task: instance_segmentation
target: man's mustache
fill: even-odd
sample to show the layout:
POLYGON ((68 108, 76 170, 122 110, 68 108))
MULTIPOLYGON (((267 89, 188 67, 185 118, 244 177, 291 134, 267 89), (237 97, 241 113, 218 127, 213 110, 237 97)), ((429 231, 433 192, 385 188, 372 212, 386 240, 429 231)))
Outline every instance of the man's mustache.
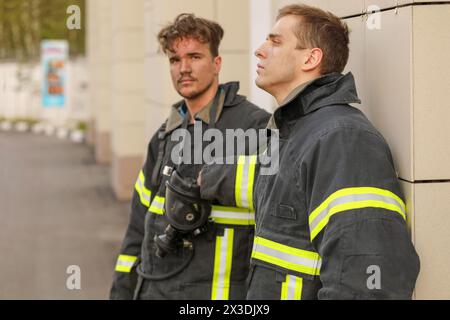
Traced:
POLYGON ((196 81, 196 79, 192 77, 188 77, 184 76, 185 77, 181 77, 178 81, 178 83, 180 83, 184 81, 196 81))

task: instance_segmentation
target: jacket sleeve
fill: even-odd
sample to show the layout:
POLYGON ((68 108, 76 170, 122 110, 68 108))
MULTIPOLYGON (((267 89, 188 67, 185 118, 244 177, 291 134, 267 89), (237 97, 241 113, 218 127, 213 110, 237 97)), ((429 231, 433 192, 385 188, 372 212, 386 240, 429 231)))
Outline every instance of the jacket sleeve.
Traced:
POLYGON ((243 155, 238 157, 227 158, 224 164, 212 164, 203 166, 201 174, 201 195, 203 199, 216 201, 222 205, 244 208, 254 210, 253 199, 253 195, 254 183, 257 177, 259 167, 257 163, 257 155, 253 155, 247 156, 243 155))
POLYGON ((318 299, 411 299, 419 271, 419 259, 407 230, 405 205, 388 146, 382 137, 377 134, 360 129, 348 128, 337 128, 321 136, 318 142, 309 147, 299 169, 299 184, 305 193, 311 241, 322 259, 320 273, 320 278, 323 286, 318 293, 318 299))
MULTIPOLYGON (((224 164, 214 164, 204 165, 201 172, 201 195, 203 199, 216 201, 222 205, 237 207, 254 210, 253 199, 253 190, 259 171, 259 166, 258 162, 259 158, 258 153, 264 151, 262 146, 265 143, 260 140, 258 145, 248 150, 248 155, 242 155, 235 157, 228 157, 223 160, 224 164)), ((262 109, 255 107, 252 114, 247 118, 252 120, 246 125, 248 128, 263 129, 266 127, 271 115, 262 109)))
POLYGON ((153 169, 155 165, 158 145, 157 135, 155 135, 150 142, 148 146, 147 158, 145 163, 137 178, 134 188, 131 207, 131 212, 128 226, 116 264, 110 296, 111 299, 132 299, 137 281, 136 267, 141 251, 141 247, 144 236, 144 231, 145 217, 152 199, 155 193, 150 184, 153 169))

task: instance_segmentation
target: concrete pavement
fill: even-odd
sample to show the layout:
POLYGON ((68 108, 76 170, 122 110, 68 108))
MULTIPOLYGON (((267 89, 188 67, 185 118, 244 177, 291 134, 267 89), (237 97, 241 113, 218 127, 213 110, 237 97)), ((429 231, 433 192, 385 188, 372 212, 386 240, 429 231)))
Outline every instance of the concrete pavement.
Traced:
POLYGON ((109 167, 95 164, 93 151, 89 147, 53 137, 34 135, 30 133, 0 132, 0 299, 107 299, 109 292, 115 261, 128 220, 130 204, 116 202, 109 184, 109 167), (81 271, 81 290, 69 290, 65 285, 70 274, 65 273, 70 265, 79 266, 81 271))

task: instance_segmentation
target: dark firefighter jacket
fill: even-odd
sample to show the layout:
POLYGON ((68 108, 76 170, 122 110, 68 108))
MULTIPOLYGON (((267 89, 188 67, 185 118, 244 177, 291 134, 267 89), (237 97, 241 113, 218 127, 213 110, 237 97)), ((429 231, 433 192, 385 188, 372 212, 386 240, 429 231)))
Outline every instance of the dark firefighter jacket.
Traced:
POLYGON ((275 112, 270 123, 279 130, 279 152, 275 151, 273 140, 265 155, 275 162, 278 154, 279 166, 275 173, 262 174, 262 169, 268 167, 267 161, 257 166, 256 156, 242 157, 233 165, 206 165, 202 172, 202 197, 206 199, 216 199, 225 205, 236 205, 246 207, 254 207, 256 215, 256 228, 248 285, 247 299, 411 299, 419 269, 419 259, 407 231, 407 217, 405 204, 389 148, 383 137, 360 111, 348 103, 359 103, 352 74, 341 75, 336 73, 323 76, 297 88, 275 112))
MULTIPOLYGON (((132 203, 130 221, 116 265, 113 284, 110 295, 111 299, 214 299, 245 299, 245 280, 248 274, 250 257, 254 233, 254 212, 246 209, 213 205, 208 230, 193 239, 194 255, 192 260, 185 270, 171 278, 160 281, 143 280, 137 276, 136 267, 139 263, 142 271, 147 275, 163 275, 171 272, 179 266, 188 258, 188 249, 183 248, 162 258, 155 256, 154 236, 163 234, 167 224, 164 213, 165 187, 163 171, 166 165, 174 165, 168 161, 173 149, 179 140, 170 138, 182 124, 185 110, 183 100, 173 106, 171 114, 165 124, 151 140, 148 146, 147 158, 136 182, 132 203), (162 160, 157 164, 162 139, 166 139, 162 160), (152 178, 156 169, 156 180, 152 178)), ((237 94, 239 87, 238 81, 219 86, 220 98, 216 115, 215 128, 225 134, 226 129, 264 129, 270 117, 268 113, 252 104, 242 96, 237 94)), ((178 168, 183 177, 196 178, 204 163, 197 163, 192 159, 191 164, 183 164, 178 168)), ((198 156, 198 150, 203 151, 210 142, 194 140, 194 124, 189 124, 186 129, 193 135, 189 146, 193 158, 198 156)), ((201 120, 202 133, 209 129, 211 103, 196 115, 196 120, 201 120)), ((200 161, 204 161, 201 152, 200 161)))

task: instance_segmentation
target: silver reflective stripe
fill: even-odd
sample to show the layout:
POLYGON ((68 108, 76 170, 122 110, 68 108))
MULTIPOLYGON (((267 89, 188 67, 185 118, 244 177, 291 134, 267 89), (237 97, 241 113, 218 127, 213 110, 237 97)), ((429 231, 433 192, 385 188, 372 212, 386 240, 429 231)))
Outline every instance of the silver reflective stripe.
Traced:
MULTIPOLYGON (((150 203, 150 192, 148 193, 146 193, 146 190, 143 190, 142 197, 146 202, 148 204, 150 203)), ((146 206, 148 207, 148 205, 146 206)))
POLYGON ((254 183, 257 158, 256 154, 251 156, 239 156, 238 161, 236 173, 235 190, 235 198, 237 207, 246 208, 253 210, 253 185, 254 183))
POLYGON ((285 295, 281 294, 283 295, 282 299, 285 300, 299 300, 301 299, 302 287, 302 280, 304 279, 295 276, 289 275, 287 275, 286 278, 286 284, 285 282, 286 290, 285 295))
POLYGON ((150 204, 151 193, 150 190, 145 187, 145 178, 143 173, 141 169, 138 178, 136 182, 135 187, 136 190, 139 195, 141 203, 148 208, 150 204))
POLYGON ((223 237, 216 237, 216 248, 214 266, 214 270, 212 287, 211 298, 213 300, 228 300, 229 298, 230 283, 232 260, 233 251, 234 231, 233 229, 225 229, 223 237))
POLYGON ((162 202, 156 201, 154 200, 152 203, 152 207, 155 207, 159 209, 164 209, 164 198, 162 202))
POLYGON ((141 202, 148 207, 148 206, 150 202, 150 190, 146 189, 146 188, 143 184, 143 183, 139 178, 138 182, 141 192, 140 191, 141 202), (144 203, 142 200, 143 198, 145 201, 144 203))
POLYGON ((281 300, 301 300, 302 296, 303 284, 303 279, 300 277, 295 276, 291 275, 287 275, 286 280, 282 283, 281 288, 281 300))
POLYGON ((164 214, 164 208, 165 198, 163 197, 155 196, 149 209, 150 212, 158 214, 164 214))
POLYGON ((289 246, 264 238, 256 236, 254 240, 254 244, 251 257, 253 261, 258 260, 292 271, 316 276, 320 274, 321 262, 321 258, 317 252, 297 248, 289 246))
POLYGON ((143 182, 141 181, 141 177, 138 177, 137 181, 138 187, 139 185, 139 191, 138 189, 139 193, 141 191, 143 186, 143 182))
POLYGON ((287 297, 285 297, 289 300, 293 300, 295 299, 295 295, 296 285, 295 276, 287 275, 286 279, 287 283, 287 297))
POLYGON ((121 266, 125 267, 130 268, 133 266, 134 262, 135 261, 130 261, 118 260, 116 266, 121 266))
POLYGON ((351 195, 342 196, 338 198, 331 201, 326 208, 319 213, 313 220, 310 224, 310 230, 314 230, 321 221, 326 218, 330 211, 335 207, 339 205, 356 202, 365 201, 378 201, 394 205, 398 207, 404 214, 405 211, 400 203, 393 198, 381 195, 375 194, 353 194, 351 195))
POLYGON ((213 206, 210 217, 212 218, 212 220, 218 223, 236 224, 249 225, 253 225, 255 220, 255 213, 248 210, 243 210, 239 208, 213 206))
POLYGON ((321 260, 316 260, 303 257, 296 256, 277 250, 259 244, 255 246, 254 251, 265 254, 269 256, 277 258, 286 262, 291 263, 296 265, 305 266, 309 268, 316 269, 320 270, 321 264, 321 260))
POLYGON ((249 177, 250 161, 251 157, 244 157, 245 160, 243 165, 242 178, 240 193, 241 201, 241 206, 245 208, 249 208, 248 190, 249 182, 249 177))
POLYGON ((115 271, 129 273, 137 259, 137 257, 135 256, 123 255, 119 255, 115 268, 115 271))

